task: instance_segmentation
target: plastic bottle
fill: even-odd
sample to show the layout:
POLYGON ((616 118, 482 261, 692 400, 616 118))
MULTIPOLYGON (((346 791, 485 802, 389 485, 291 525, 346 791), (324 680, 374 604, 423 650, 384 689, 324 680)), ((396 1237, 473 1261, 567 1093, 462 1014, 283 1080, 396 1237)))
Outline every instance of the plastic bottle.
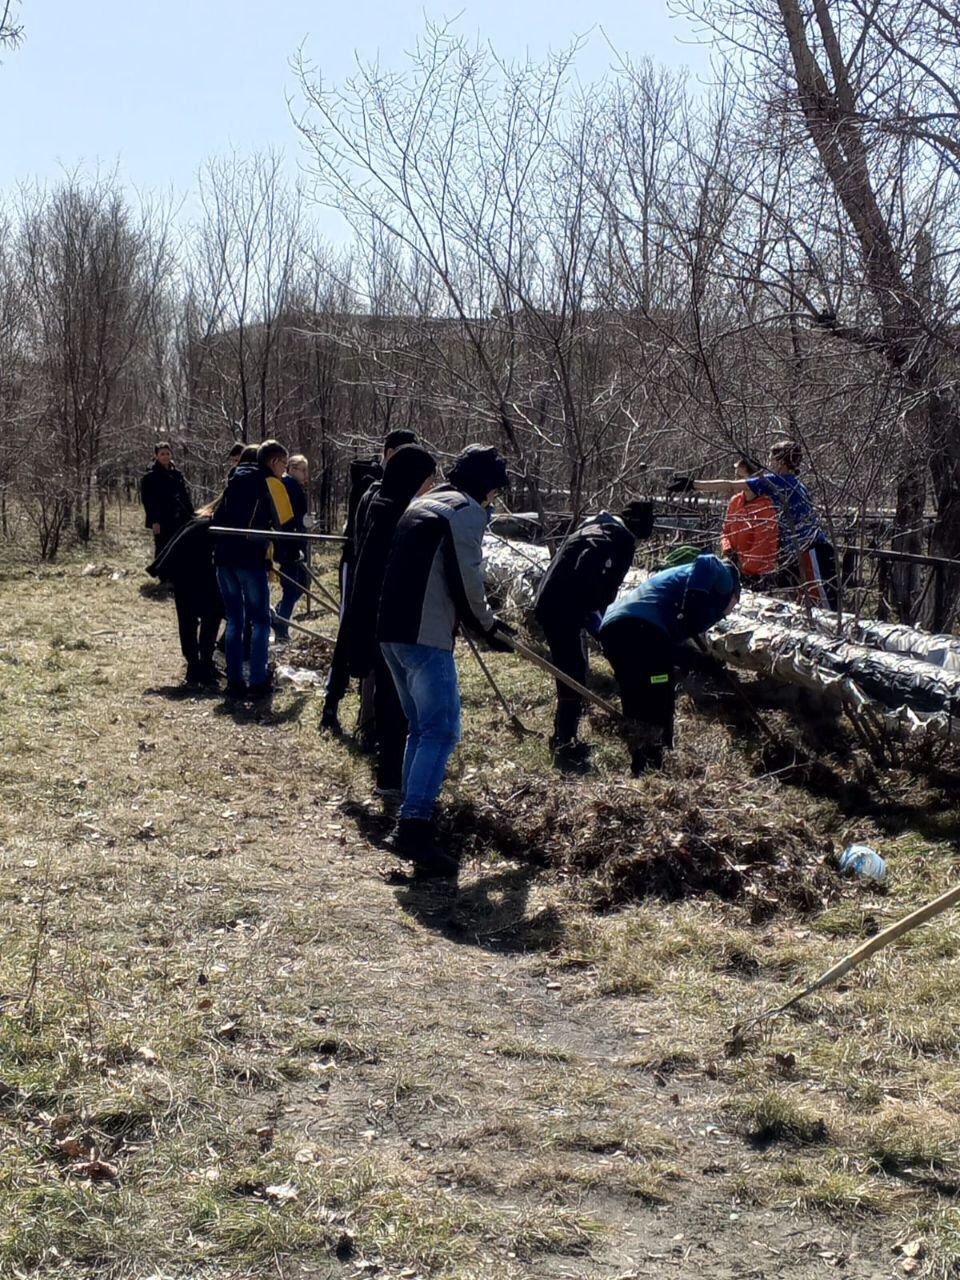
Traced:
POLYGON ((885 882, 887 870, 885 861, 875 850, 866 845, 850 844, 839 858, 839 869, 846 874, 855 874, 864 881, 870 881, 880 884, 885 882))

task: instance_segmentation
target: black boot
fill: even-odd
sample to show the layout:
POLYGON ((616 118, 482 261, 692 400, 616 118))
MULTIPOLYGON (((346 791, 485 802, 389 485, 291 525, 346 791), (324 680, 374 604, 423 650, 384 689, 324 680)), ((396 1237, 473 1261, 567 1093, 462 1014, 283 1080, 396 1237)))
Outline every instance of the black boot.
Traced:
POLYGON ((626 735, 631 757, 631 772, 635 778, 650 770, 660 769, 663 765, 664 753, 664 734, 661 727, 640 720, 632 720, 627 723, 626 735))
POLYGON ((590 766, 590 745, 576 739, 563 742, 558 742, 551 740, 554 767, 563 772, 580 773, 588 772, 590 766))
POLYGON ((412 861, 421 875, 429 877, 456 878, 459 868, 458 860, 442 849, 438 841, 435 825, 432 819, 401 818, 387 840, 387 844, 397 856, 412 861))
POLYGON ((339 702, 328 697, 324 703, 320 721, 320 729, 327 731, 337 737, 342 736, 343 730, 339 720, 338 712, 339 702))

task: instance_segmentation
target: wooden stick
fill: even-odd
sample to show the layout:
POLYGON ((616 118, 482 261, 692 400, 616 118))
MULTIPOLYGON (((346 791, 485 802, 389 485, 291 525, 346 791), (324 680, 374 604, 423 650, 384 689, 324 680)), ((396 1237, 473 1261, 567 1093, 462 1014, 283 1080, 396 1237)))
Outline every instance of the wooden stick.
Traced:
POLYGON ((877 952, 908 932, 930 920, 960 901, 960 884, 925 905, 915 910, 866 941, 829 969, 803 990, 781 1005, 757 1015, 741 1026, 733 1029, 734 1040, 741 1038, 746 1029, 765 1019, 778 1016, 812 993, 835 982, 877 952))
POLYGON ((315 639, 319 640, 332 647, 335 645, 335 640, 292 620, 281 620, 282 624, 315 639))
MULTIPOLYGON (((285 573, 274 563, 274 570, 280 579, 293 585, 299 588, 303 591, 304 595, 308 595, 308 589, 303 588, 302 585, 285 573)), ((322 599, 319 603, 329 612, 333 613, 339 617, 339 610, 335 609, 333 605, 322 599)), ((305 566, 310 573, 309 567, 305 566)))
POLYGON ((340 607, 330 591, 326 588, 318 576, 312 569, 309 564, 305 564, 308 573, 319 592, 325 599, 328 603, 332 611, 336 612, 337 616, 340 617, 340 607))
POLYGON ((550 674, 557 680, 565 684, 583 698, 621 722, 625 719, 621 712, 610 703, 562 671, 515 637, 510 635, 507 639, 517 653, 550 674))
POLYGON ((468 634, 464 633, 467 644, 501 705, 506 715, 511 728, 520 741, 525 735, 538 736, 535 731, 526 727, 513 710, 497 684, 484 659, 473 640, 468 634))

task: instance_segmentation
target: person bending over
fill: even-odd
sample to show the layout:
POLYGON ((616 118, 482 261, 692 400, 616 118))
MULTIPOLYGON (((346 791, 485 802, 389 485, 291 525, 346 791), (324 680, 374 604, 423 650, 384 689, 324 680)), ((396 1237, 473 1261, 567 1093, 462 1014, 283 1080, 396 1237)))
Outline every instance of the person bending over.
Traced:
POLYGON ((146 572, 173 585, 181 651, 186 663, 185 683, 215 685, 219 683, 219 675, 213 659, 219 625, 223 615, 223 605, 213 560, 214 539, 210 532, 219 499, 202 508, 168 540, 146 572))
MULTIPOLYGON (((597 635, 603 611, 612 603, 632 562, 638 539, 649 537, 653 529, 653 510, 650 502, 632 501, 619 516, 603 511, 584 520, 559 548, 540 583, 535 603, 535 616, 545 634, 554 665, 581 684, 587 684, 588 662, 585 632, 597 635)), ((558 680, 554 730, 550 743, 556 764, 563 769, 585 765, 589 748, 577 738, 583 707, 582 699, 565 684, 558 680)))
MULTIPOLYGON (((343 732, 339 717, 339 705, 346 693, 350 682, 348 657, 350 641, 344 626, 344 615, 350 592, 353 567, 360 547, 367 509, 377 491, 386 464, 399 447, 417 442, 416 433, 411 430, 397 429, 386 433, 382 448, 382 465, 374 460, 354 460, 350 465, 350 487, 347 517, 339 568, 341 619, 328 676, 320 727, 338 736, 343 732)), ((362 749, 373 748, 371 699, 364 696, 362 684, 360 713, 358 721, 358 739, 362 749)))
POLYGON ((348 599, 344 623, 349 642, 348 653, 350 675, 363 680, 372 675, 374 683, 373 699, 377 753, 376 782, 378 791, 387 797, 401 791, 403 762, 408 726, 393 679, 376 639, 377 620, 385 571, 398 522, 412 500, 424 494, 432 487, 436 473, 436 461, 426 450, 415 444, 407 444, 397 449, 385 464, 382 482, 367 509, 362 540, 353 570, 353 584, 348 599))
POLYGON ((456 632, 461 624, 486 638, 493 649, 509 652, 512 629, 494 615, 486 599, 482 567, 482 541, 487 522, 487 507, 507 485, 506 465, 496 449, 473 444, 458 456, 448 474, 446 483, 413 501, 400 518, 385 570, 376 635, 409 724, 402 773, 402 801, 391 845, 399 855, 412 858, 427 874, 456 874, 457 862, 439 848, 433 819, 436 800, 443 783, 448 761, 460 737, 460 698, 453 652, 456 632))
POLYGON ((648 769, 662 767, 664 750, 673 746, 676 691, 676 670, 680 645, 709 629, 735 607, 740 594, 740 578, 734 565, 706 552, 692 562, 654 574, 643 584, 619 599, 605 612, 599 631, 600 644, 618 682, 633 775, 638 776, 648 769))
MULTIPOLYGON (((270 546, 267 538, 216 534, 214 558, 226 616, 227 691, 229 696, 258 698, 268 696, 272 688, 268 673, 268 654, 270 625, 269 569, 270 546), (248 622, 251 627, 249 686, 244 679, 244 632, 248 622)), ((288 452, 279 442, 272 440, 259 445, 256 463, 240 463, 227 483, 217 514, 217 525, 244 531, 284 530, 293 521, 293 511, 282 478, 288 452)))

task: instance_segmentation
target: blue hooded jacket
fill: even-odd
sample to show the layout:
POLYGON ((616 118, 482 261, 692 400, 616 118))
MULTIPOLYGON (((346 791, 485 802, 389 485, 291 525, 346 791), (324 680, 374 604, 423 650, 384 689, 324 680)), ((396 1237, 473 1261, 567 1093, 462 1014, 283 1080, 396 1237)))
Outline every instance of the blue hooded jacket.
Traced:
POLYGON ((652 624, 664 632, 673 641, 678 643, 702 634, 722 618, 732 599, 740 594, 739 578, 734 567, 713 554, 703 554, 691 563, 657 573, 640 586, 618 600, 606 611, 601 626, 601 632, 619 619, 632 618, 652 624))

